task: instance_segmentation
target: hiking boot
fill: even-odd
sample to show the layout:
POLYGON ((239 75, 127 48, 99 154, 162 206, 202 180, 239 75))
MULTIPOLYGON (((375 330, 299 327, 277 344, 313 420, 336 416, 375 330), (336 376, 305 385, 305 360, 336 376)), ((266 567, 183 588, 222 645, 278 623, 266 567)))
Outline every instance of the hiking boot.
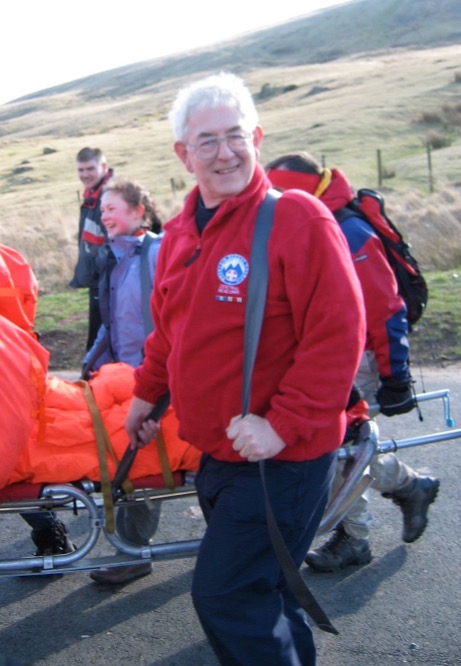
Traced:
POLYGON ((94 571, 90 572, 91 579, 100 584, 105 585, 111 585, 124 584, 136 579, 137 578, 145 576, 152 572, 152 563, 151 561, 137 565, 115 567, 113 568, 101 568, 94 571))
POLYGON ((383 497, 390 498, 393 502, 399 506, 403 514, 403 529, 402 538, 407 544, 416 541, 423 534, 428 522, 427 516, 430 504, 434 501, 438 493, 440 484, 439 480, 431 477, 422 477, 418 476, 403 488, 392 493, 383 493, 383 497))
POLYGON ((347 534, 341 525, 334 530, 333 534, 327 542, 322 546, 312 551, 309 551, 304 561, 314 570, 320 572, 335 572, 352 565, 362 565, 367 564, 371 561, 372 556, 367 539, 355 538, 347 534))
POLYGON ((66 526, 60 521, 56 520, 52 527, 47 528, 40 530, 33 529, 31 533, 32 540, 37 548, 34 556, 55 555, 59 555, 71 553, 75 551, 75 547, 69 539, 66 526))

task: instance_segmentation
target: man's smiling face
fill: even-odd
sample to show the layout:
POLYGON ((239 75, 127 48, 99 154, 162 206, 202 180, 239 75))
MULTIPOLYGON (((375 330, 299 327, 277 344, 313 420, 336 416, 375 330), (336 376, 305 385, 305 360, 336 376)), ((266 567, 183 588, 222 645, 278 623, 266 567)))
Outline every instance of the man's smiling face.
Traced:
POLYGON ((248 185, 253 175, 256 161, 259 156, 259 147, 262 141, 262 130, 258 125, 243 145, 238 151, 229 147, 225 140, 218 141, 217 154, 213 157, 204 159, 197 154, 197 146, 204 141, 224 138, 239 133, 243 135, 248 131, 242 124, 242 119, 237 109, 225 107, 200 109, 191 112, 187 124, 187 141, 175 142, 175 151, 190 172, 195 174, 205 206, 209 208, 216 207, 225 200, 237 195, 248 185))

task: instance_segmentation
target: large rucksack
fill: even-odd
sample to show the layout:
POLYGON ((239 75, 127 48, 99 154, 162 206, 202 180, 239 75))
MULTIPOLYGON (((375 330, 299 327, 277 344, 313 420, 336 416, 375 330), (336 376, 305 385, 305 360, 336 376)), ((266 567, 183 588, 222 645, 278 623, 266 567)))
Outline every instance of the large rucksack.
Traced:
POLYGON ((390 265, 395 275, 399 292, 406 304, 409 329, 421 318, 425 310, 428 298, 428 287, 419 267, 418 262, 410 252, 410 248, 395 225, 386 214, 383 196, 375 190, 363 188, 359 190, 353 200, 345 207, 334 212, 335 217, 340 224, 352 215, 357 215, 367 221, 374 230, 382 242, 390 265))

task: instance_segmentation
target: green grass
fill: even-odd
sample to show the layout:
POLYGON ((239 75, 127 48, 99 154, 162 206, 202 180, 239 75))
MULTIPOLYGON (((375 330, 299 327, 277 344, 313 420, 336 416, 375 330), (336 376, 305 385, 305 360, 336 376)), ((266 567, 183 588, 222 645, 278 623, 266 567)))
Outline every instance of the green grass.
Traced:
POLYGON ((410 338, 413 358, 424 364, 439 364, 455 362, 461 360, 461 266, 456 270, 450 270, 425 274, 429 289, 429 297, 426 311, 410 338))
POLYGON ((70 290, 64 292, 39 295, 38 301, 35 328, 40 336, 40 342, 50 352, 49 371, 81 368, 81 366, 86 347, 88 320, 88 289, 70 290))
POLYGON ((37 302, 36 327, 37 331, 42 335, 50 334, 56 331, 85 335, 87 326, 88 296, 88 292, 86 289, 70 290, 62 293, 48 294, 40 295, 37 302))
MULTIPOLYGON (((416 326, 410 337, 411 355, 413 362, 423 365, 440 365, 461 361, 461 265, 459 269, 424 273, 429 289, 428 305, 424 316, 416 326)), ((87 331, 88 291, 82 289, 56 293, 52 293, 39 296, 36 320, 36 329, 41 336, 41 342, 50 352, 50 369, 76 369, 80 367, 84 355, 87 331)))

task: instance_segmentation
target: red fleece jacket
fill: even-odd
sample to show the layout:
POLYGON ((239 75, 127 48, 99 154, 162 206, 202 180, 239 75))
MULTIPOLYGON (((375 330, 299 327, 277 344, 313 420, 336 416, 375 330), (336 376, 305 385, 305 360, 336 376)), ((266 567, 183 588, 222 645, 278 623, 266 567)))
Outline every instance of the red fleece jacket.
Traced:
MULTIPOLYGON (((364 312, 361 291, 346 242, 337 224, 325 206, 309 195, 294 191, 284 193, 277 203, 273 228, 269 244, 269 286, 261 337, 253 375, 251 412, 267 418, 287 446, 276 458, 297 461, 313 459, 337 448, 342 440, 345 424, 344 410, 365 342, 364 312)), ((135 396, 154 403, 169 385, 180 426, 180 436, 217 459, 242 462, 225 432, 231 418, 241 413, 244 318, 251 244, 257 210, 270 184, 258 164, 252 181, 239 195, 222 203, 200 237, 195 222, 198 188, 189 193, 183 211, 165 226, 166 233, 159 254, 152 304, 156 330, 146 341, 144 362, 136 371, 135 396)))

